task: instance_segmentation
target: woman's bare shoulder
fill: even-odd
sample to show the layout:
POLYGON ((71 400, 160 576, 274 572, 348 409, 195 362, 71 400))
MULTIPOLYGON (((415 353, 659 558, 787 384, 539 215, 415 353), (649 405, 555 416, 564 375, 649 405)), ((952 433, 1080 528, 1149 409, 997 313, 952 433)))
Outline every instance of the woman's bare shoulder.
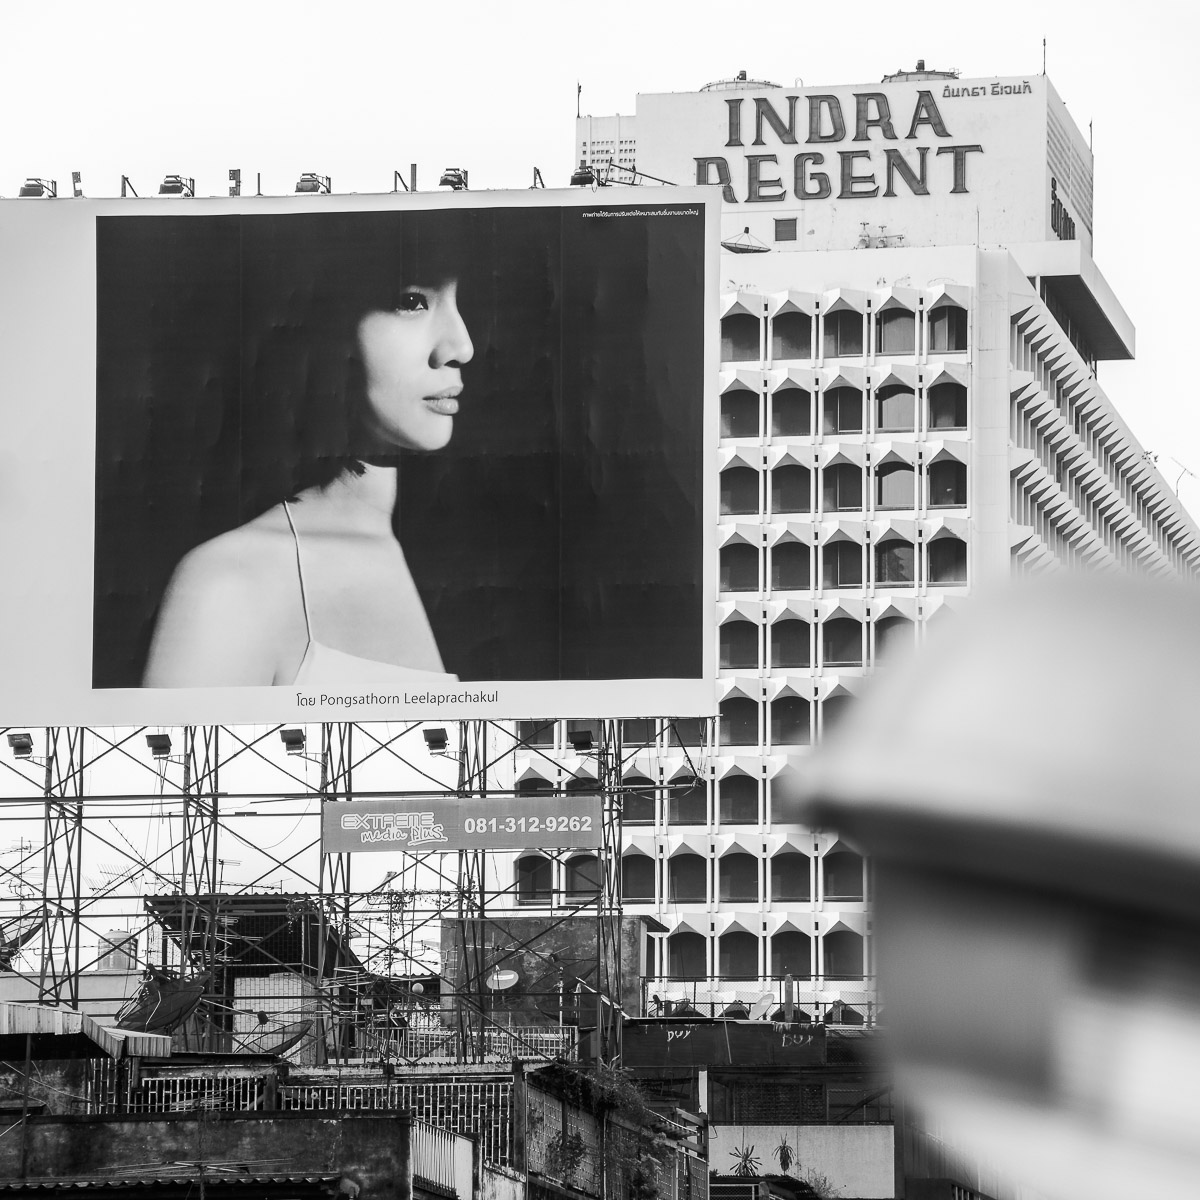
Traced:
POLYGON ((193 548, 178 564, 167 586, 146 669, 145 686, 229 686, 271 683, 290 642, 304 637, 294 547, 285 523, 281 529, 266 515, 193 548), (300 630, 292 629, 300 618, 300 630))

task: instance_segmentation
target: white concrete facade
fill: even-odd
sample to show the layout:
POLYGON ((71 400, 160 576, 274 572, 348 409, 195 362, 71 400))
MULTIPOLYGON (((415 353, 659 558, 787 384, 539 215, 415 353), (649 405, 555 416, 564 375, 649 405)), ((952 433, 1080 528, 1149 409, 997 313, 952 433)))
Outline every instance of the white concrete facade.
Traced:
MULTIPOLYGON (((853 1024, 875 1019, 869 866, 834 831, 809 829, 792 821, 778 776, 826 732, 892 646, 915 645, 974 589, 1016 575, 1068 565, 1200 576, 1200 533, 1126 427, 1096 380, 1097 362, 1134 355, 1133 326, 1090 257, 1091 153, 1047 80, 951 81, 910 77, 904 83, 812 90, 747 88, 638 99, 638 169, 672 179, 692 160, 749 155, 755 134, 776 160, 789 135, 804 154, 805 107, 839 98, 849 174, 887 179, 881 116, 888 108, 905 161, 929 160, 928 193, 893 182, 896 195, 808 197, 764 187, 753 205, 739 191, 725 208, 723 237, 749 229, 770 252, 722 255, 719 478, 719 720, 712 744, 693 727, 626 723, 625 911, 653 915, 669 931, 654 940, 645 993, 664 1007, 685 1000, 707 1015, 737 1005, 766 1016, 789 996, 806 1016, 853 1024), (964 192, 931 186, 937 149, 973 145, 964 192)), ((517 785, 565 787, 589 762, 572 754, 561 722, 517 761, 517 785)), ((557 863, 541 876, 557 900, 566 896, 567 871, 557 863)))

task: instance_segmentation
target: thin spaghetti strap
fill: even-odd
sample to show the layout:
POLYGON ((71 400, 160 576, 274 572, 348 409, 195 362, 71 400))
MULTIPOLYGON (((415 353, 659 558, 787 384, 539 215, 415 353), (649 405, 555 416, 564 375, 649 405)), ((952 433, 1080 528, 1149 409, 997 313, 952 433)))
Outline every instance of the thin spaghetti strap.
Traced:
POLYGON ((310 645, 312 641, 311 621, 308 608, 299 539, 287 501, 283 501, 282 506, 293 538, 302 605, 305 619, 308 642, 310 645))

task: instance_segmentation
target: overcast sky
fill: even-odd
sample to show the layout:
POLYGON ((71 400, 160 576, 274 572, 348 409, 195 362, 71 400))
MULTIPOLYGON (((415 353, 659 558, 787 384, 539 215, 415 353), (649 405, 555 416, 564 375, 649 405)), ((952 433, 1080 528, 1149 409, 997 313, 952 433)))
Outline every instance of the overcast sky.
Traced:
MULTIPOLYGON (((116 196, 124 173, 142 196, 153 194, 167 172, 195 177, 197 194, 226 194, 229 167, 240 167, 247 192, 260 171, 265 193, 291 192, 301 171, 329 174, 335 191, 384 191, 416 161, 422 188, 433 187, 445 165, 467 167, 472 188, 529 186, 536 165, 549 186, 565 186, 571 170, 577 80, 584 114, 634 113, 637 92, 689 91, 739 70, 783 84, 870 83, 923 57, 931 68, 958 68, 965 77, 1038 73, 1047 40, 1047 72, 1081 129, 1095 128, 1095 259, 1138 328, 1138 362, 1101 365, 1100 381, 1174 486, 1183 465, 1200 476, 1200 416, 1181 364, 1191 358, 1196 339, 1190 311, 1199 255, 1189 213, 1197 172, 1189 113, 1194 112, 1196 22, 1191 6, 1154 0, 1137 4, 1010 1, 988 6, 886 4, 722 4, 613 0, 587 7, 527 2, 394 3, 245 0, 182 5, 115 0, 50 4, 7 0, 0 39, 0 195, 14 196, 26 175, 52 176, 69 195, 71 171, 80 170, 86 195, 116 196)), ((1200 480, 1183 475, 1179 494, 1194 514, 1200 513, 1200 480)))

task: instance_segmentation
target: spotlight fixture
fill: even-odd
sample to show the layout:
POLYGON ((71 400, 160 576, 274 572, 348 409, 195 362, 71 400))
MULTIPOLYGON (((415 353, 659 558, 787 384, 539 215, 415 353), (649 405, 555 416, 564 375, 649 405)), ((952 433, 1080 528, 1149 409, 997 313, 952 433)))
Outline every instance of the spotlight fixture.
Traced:
POLYGON ((172 749, 172 741, 169 734, 161 733, 146 734, 146 742, 153 759, 165 759, 169 757, 172 749))
POLYGON ((72 175, 73 197, 79 198, 83 196, 81 177, 81 172, 73 170, 72 175))
POLYGON ((331 177, 311 172, 304 172, 295 186, 295 193, 312 194, 328 194, 331 190, 331 177))
POLYGON ((581 159, 579 167, 574 170, 570 178, 570 186, 593 186, 597 181, 595 173, 591 167, 587 165, 585 161, 581 159))
POLYGON ((241 169, 229 169, 229 195, 233 198, 241 195, 241 169))
POLYGON ((567 738, 576 754, 586 753, 592 750, 594 745, 593 733, 590 728, 568 730, 567 738))
POLYGON ((19 191, 19 197, 36 198, 36 197, 53 198, 57 197, 57 186, 56 181, 33 177, 28 177, 19 191))
POLYGON ((8 733, 8 743, 15 758, 26 759, 32 757, 33 747, 33 741, 29 732, 25 731, 8 733))
POLYGON ((430 754, 446 752, 448 742, 447 730, 443 727, 423 728, 423 736, 430 754))
POLYGON ((439 187, 448 187, 454 191, 468 190, 468 173, 466 169, 454 167, 446 167, 439 180, 439 187))
POLYGON ((194 197, 194 178, 172 174, 165 177, 159 188, 158 195, 190 197, 194 197))
POLYGON ((306 732, 299 728, 285 728, 280 731, 280 737, 288 755, 299 755, 304 753, 306 746, 306 732))

